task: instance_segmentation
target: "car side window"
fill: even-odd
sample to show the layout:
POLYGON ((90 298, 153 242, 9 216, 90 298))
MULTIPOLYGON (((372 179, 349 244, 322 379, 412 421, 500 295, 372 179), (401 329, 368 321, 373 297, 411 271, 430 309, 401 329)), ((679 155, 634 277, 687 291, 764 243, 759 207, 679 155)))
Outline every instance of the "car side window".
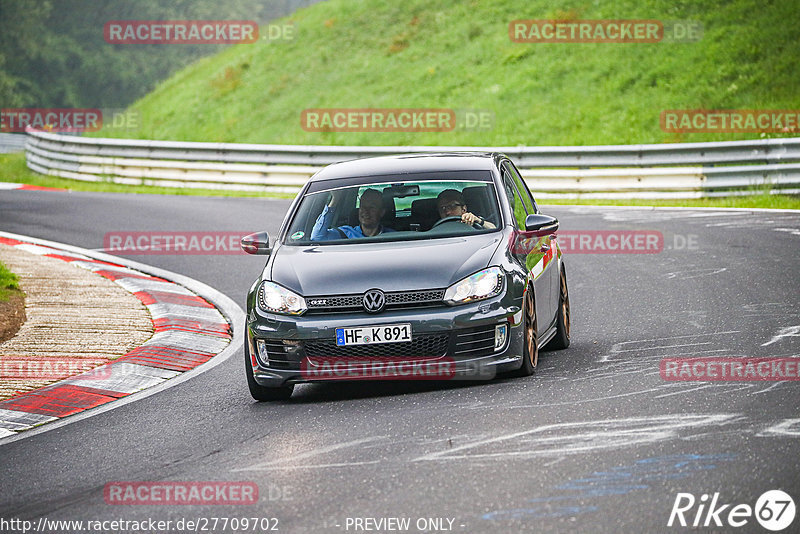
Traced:
POLYGON ((505 165, 503 165, 503 172, 502 172, 504 188, 512 211, 516 228, 521 229, 525 229, 525 220, 527 215, 527 211, 514 183, 513 179, 505 165))
POLYGON ((538 213, 538 207, 529 190, 514 165, 507 161, 502 164, 507 170, 511 176, 518 190, 524 204, 529 214, 538 213))

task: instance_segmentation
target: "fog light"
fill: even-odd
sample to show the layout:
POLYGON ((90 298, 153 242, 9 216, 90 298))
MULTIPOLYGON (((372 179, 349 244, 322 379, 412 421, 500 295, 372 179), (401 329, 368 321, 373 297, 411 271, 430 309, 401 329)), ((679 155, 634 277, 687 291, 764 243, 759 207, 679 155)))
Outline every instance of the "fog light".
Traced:
POLYGON ((497 350, 503 347, 505 344, 507 336, 508 326, 507 324, 496 325, 495 334, 495 340, 494 349, 497 350))
POLYGON ((268 354, 266 346, 265 340, 261 339, 256 339, 257 353, 257 357, 260 363, 265 366, 268 366, 269 362, 268 354))

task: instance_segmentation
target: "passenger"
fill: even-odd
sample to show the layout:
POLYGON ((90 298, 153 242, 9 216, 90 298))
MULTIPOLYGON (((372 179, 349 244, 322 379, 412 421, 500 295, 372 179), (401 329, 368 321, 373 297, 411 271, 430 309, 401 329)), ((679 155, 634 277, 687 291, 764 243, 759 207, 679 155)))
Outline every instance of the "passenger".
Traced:
POLYGON ((342 191, 335 191, 330 201, 317 219, 311 234, 311 240, 315 241, 335 239, 356 238, 380 235, 384 233, 392 232, 396 230, 381 226, 380 222, 385 212, 382 195, 377 189, 366 189, 361 196, 358 210, 359 226, 354 227, 346 225, 333 229, 329 228, 331 222, 335 215, 337 206, 341 201, 342 191))
POLYGON ((469 212, 462 193, 454 189, 445 189, 437 196, 437 205, 438 213, 441 219, 448 217, 461 217, 461 222, 471 226, 476 223, 485 229, 495 229, 496 227, 493 223, 473 214, 469 212))

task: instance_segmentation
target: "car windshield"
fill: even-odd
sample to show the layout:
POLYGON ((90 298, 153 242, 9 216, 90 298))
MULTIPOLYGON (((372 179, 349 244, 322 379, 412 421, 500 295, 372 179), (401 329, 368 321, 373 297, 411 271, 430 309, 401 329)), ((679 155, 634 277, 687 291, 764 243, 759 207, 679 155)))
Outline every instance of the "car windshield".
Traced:
POLYGON ((494 231, 501 225, 499 209, 491 175, 488 171, 474 172, 459 171, 416 176, 407 174, 397 178, 383 176, 378 179, 352 179, 313 183, 300 202, 284 239, 284 244, 291 245, 326 244, 373 241, 403 241, 469 235, 494 231))

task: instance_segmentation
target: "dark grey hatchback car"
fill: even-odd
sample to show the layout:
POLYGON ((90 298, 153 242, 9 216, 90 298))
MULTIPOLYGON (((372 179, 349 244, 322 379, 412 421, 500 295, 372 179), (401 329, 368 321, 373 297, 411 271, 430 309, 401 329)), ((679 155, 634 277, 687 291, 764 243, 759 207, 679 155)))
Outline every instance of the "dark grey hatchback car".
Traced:
POLYGON ((297 196, 287 214, 273 248, 265 231, 241 239, 245 252, 268 255, 268 262, 248 293, 245 353, 246 376, 251 394, 257 400, 288 399, 297 383, 328 380, 425 379, 487 379, 499 375, 524 376, 534 373, 540 348, 566 349, 570 341, 570 311, 565 266, 555 237, 559 221, 541 213, 517 169, 505 155, 495 153, 445 153, 368 158, 330 165, 314 175, 297 196))

